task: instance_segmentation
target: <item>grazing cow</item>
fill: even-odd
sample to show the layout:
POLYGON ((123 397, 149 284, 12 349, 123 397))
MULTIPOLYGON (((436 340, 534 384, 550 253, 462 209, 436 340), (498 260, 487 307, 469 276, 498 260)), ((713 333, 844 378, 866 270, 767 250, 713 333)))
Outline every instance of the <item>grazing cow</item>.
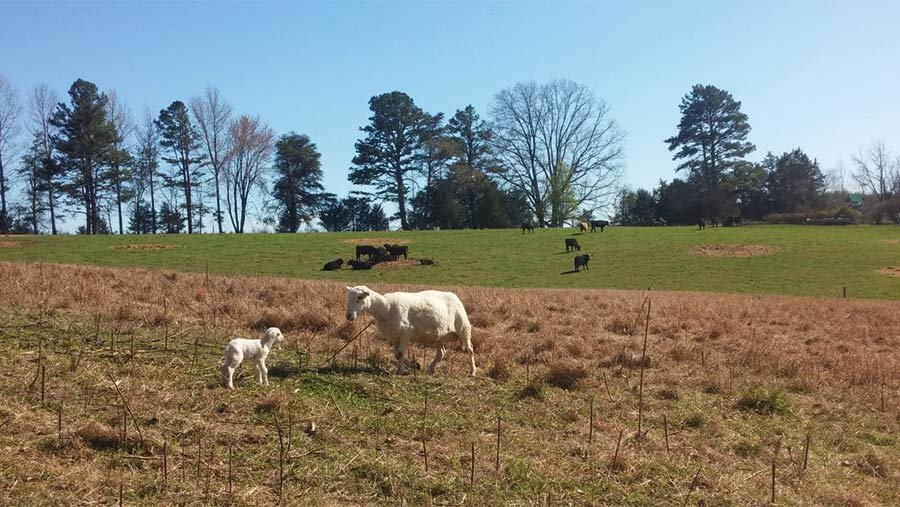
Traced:
POLYGON ((404 260, 406 260, 408 256, 408 246, 404 245, 399 245, 395 244, 393 245, 387 244, 383 244, 384 248, 388 251, 393 260, 398 260, 401 255, 403 256, 404 260))
POLYGON ((609 222, 605 220, 591 220, 590 223, 591 228, 591 232, 595 232, 597 228, 600 228, 601 233, 604 232, 604 227, 609 226, 609 222))
POLYGON ((382 247, 378 247, 374 256, 374 258, 370 257, 370 261, 377 263, 388 262, 394 260, 392 255, 386 248, 382 247))
POLYGON ((579 222, 578 227, 581 234, 583 234, 587 232, 589 227, 587 222, 579 222))
POLYGON ((565 240, 566 252, 573 251, 580 251, 581 248, 576 238, 566 238, 565 240))
POLYGON ((350 266, 355 270, 367 270, 373 268, 373 263, 371 262, 354 260, 350 260, 346 263, 350 266))
POLYGON ((359 261, 362 255, 367 255, 369 260, 372 260, 373 256, 377 256, 379 250, 375 247, 370 245, 357 245, 355 252, 356 256, 356 260, 359 261))
POLYGON ((701 218, 698 218, 697 224, 698 226, 698 230, 704 230, 706 227, 706 223, 705 219, 701 218))
POLYGON ((429 290, 415 293, 397 292, 382 295, 364 286, 347 287, 348 293, 346 318, 350 321, 355 320, 359 314, 369 313, 374 317, 380 335, 393 346, 397 363, 397 372, 402 371, 403 356, 408 344, 412 343, 432 346, 436 348, 436 354, 428 369, 429 374, 434 373, 435 367, 445 355, 445 340, 455 336, 469 355, 470 363, 469 374, 475 376, 476 368, 471 337, 472 328, 463 304, 454 293, 429 290))
POLYGON ((268 354, 275 345, 284 342, 284 336, 278 328, 270 327, 265 333, 261 339, 249 339, 239 338, 231 340, 224 348, 224 362, 221 368, 221 384, 228 389, 234 389, 233 378, 234 372, 244 359, 248 359, 254 362, 257 370, 258 380, 261 385, 269 385, 265 363, 268 354))
POLYGON ((533 233, 534 231, 534 226, 529 222, 523 222, 521 226, 522 232, 524 235, 526 231, 529 233, 533 233))
POLYGON ((582 267, 587 270, 589 269, 588 263, 592 258, 590 254, 583 254, 585 255, 576 256, 574 259, 574 268, 575 272, 578 272, 580 267, 582 267))
POLYGON ((323 270, 325 271, 340 270, 344 262, 342 258, 338 258, 338 259, 328 262, 324 265, 323 270))
POLYGON ((719 227, 720 225, 720 221, 718 217, 712 217, 710 220, 710 225, 713 227, 719 227))

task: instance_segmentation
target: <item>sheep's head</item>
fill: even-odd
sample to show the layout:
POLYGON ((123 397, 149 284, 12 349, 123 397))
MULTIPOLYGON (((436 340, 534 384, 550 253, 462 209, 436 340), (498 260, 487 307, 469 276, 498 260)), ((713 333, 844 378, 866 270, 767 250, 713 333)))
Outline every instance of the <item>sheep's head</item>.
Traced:
POLYGON ((370 308, 371 304, 371 290, 364 286, 348 287, 347 311, 346 314, 347 320, 351 321, 355 320, 357 316, 370 308))
POLYGON ((284 342, 284 337, 282 333, 279 328, 275 327, 269 327, 266 331, 262 339, 263 342, 271 344, 274 348, 274 345, 284 342))

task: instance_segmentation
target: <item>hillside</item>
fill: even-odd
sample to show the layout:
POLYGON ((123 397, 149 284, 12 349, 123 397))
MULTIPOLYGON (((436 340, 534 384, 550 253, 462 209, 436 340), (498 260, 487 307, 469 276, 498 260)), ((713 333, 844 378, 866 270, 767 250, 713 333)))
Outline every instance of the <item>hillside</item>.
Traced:
POLYGON ((703 291, 814 296, 839 296, 846 285, 849 297, 900 299, 900 279, 886 270, 900 267, 900 226, 813 227, 791 226, 747 226, 739 228, 708 228, 703 232, 690 227, 646 228, 610 227, 606 232, 580 235, 571 230, 538 230, 532 235, 522 235, 519 230, 437 231, 370 233, 335 233, 247 235, 209 235, 10 237, 0 240, 0 260, 143 267, 228 275, 272 276, 341 281, 351 283, 412 283, 428 285, 560 288, 601 288, 703 291), (322 264, 337 257, 352 258, 356 243, 407 243, 412 258, 433 258, 436 266, 419 266, 416 262, 387 264, 370 271, 321 272, 322 264), (564 239, 574 237, 593 258, 588 272, 572 274, 574 254, 565 252, 564 239))

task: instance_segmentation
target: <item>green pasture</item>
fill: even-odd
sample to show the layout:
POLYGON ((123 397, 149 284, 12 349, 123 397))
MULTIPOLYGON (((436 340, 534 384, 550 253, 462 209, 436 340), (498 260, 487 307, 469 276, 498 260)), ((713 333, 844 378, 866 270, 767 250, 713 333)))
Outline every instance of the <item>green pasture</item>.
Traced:
POLYGON ((900 264, 900 226, 746 226, 738 228, 651 227, 647 228, 611 227, 604 232, 579 234, 572 229, 546 229, 523 235, 517 230, 428 231, 364 233, 318 233, 296 234, 10 237, 0 239, 0 261, 65 263, 191 271, 227 275, 255 275, 339 280, 354 284, 392 282, 432 285, 472 285, 502 287, 601 288, 706 291, 817 296, 840 296, 845 286, 849 297, 900 299, 900 278, 887 276, 880 271, 900 264), (435 266, 390 265, 367 271, 342 270, 337 272, 320 271, 324 263, 337 257, 352 259, 356 242, 368 238, 407 242, 411 258, 431 258, 435 266), (763 245, 779 249, 775 254, 750 257, 711 257, 699 255, 693 249, 706 244, 763 245), (589 271, 572 274, 574 253, 565 253, 564 239, 577 238, 584 252, 593 255, 589 271), (144 243, 174 246, 160 251, 125 247, 144 243))

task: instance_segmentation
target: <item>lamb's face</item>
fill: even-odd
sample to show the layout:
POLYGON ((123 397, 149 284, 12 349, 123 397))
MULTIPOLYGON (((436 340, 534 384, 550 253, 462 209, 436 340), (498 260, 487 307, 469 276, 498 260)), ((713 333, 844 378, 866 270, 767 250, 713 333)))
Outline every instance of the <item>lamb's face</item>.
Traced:
POLYGON ((267 339, 273 346, 284 342, 284 337, 280 329, 275 327, 267 328, 266 335, 267 339))
POLYGON ((366 311, 371 306, 371 300, 369 290, 364 286, 358 286, 356 287, 347 287, 348 293, 346 316, 348 321, 352 321, 356 319, 358 315, 366 311))

